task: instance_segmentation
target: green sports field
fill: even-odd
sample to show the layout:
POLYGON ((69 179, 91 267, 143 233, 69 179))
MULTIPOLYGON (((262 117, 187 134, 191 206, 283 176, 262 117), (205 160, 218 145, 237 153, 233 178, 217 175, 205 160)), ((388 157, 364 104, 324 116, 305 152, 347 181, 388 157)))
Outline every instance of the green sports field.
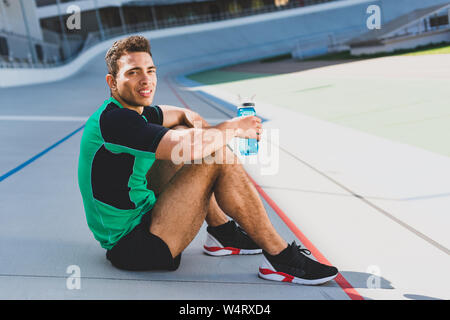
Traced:
POLYGON ((420 55, 439 54, 450 54, 450 45, 446 45, 446 46, 439 47, 416 51, 417 52, 406 53, 403 55, 420 55))
MULTIPOLYGON (((429 52, 413 53, 418 56, 399 56, 366 60, 300 72, 278 74, 240 72, 223 70, 213 70, 190 75, 189 78, 204 84, 216 86, 222 90, 244 96, 256 95, 256 101, 262 101, 307 115, 328 121, 392 140, 419 147, 443 155, 450 156, 450 75, 450 54, 428 54, 436 51, 429 52)), ((450 50, 448 47, 431 50, 450 50)))

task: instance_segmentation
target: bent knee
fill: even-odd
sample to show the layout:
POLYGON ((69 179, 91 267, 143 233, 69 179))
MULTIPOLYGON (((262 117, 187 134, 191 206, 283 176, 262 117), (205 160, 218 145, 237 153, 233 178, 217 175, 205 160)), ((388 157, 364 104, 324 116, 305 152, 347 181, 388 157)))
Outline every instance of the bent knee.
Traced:
POLYGON ((190 128, 185 125, 176 125, 176 126, 169 128, 172 130, 179 130, 188 129, 190 128))

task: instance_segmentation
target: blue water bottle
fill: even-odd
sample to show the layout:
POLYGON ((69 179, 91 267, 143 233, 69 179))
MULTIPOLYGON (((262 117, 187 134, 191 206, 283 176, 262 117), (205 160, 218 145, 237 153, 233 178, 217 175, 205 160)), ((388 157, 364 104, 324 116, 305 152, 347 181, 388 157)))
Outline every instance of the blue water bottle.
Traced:
MULTIPOLYGON (((258 152, 258 140, 254 139, 240 138, 239 144, 239 148, 241 155, 256 155, 258 152)), ((239 106, 238 107, 237 116, 243 116, 256 115, 255 106, 256 105, 252 102, 246 102, 239 106)))

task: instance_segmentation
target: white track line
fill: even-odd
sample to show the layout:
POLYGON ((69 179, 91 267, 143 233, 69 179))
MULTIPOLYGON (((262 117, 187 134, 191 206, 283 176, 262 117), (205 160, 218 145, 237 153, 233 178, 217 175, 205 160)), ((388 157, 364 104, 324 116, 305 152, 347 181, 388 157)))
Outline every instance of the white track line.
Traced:
MULTIPOLYGON (((78 122, 84 122, 88 120, 88 117, 61 116, 26 116, 12 115, 8 115, 6 116, 0 116, 0 121, 51 121, 55 122, 53 121, 59 122, 57 121, 78 122)), ((204 119, 209 123, 213 124, 217 124, 222 122, 226 119, 214 118, 206 118, 208 119, 204 119)))
POLYGON ((79 122, 83 122, 87 121, 88 117, 83 117, 61 116, 25 116, 11 115, 9 116, 0 116, 0 121, 60 121, 79 122))

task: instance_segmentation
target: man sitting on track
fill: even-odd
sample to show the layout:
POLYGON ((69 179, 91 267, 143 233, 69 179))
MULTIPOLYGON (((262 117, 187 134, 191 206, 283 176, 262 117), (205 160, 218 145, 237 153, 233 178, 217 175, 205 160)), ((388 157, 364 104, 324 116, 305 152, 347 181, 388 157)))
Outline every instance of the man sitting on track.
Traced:
POLYGON ((151 106, 157 85, 156 67, 153 61, 148 40, 139 36, 132 36, 115 42, 106 55, 108 70, 106 80, 112 95, 87 121, 81 143, 78 177, 88 225, 95 237, 106 250, 106 258, 117 268, 129 270, 175 270, 179 267, 182 252, 194 238, 205 220, 208 225, 204 250, 208 255, 251 254, 263 253, 262 263, 259 269, 259 276, 265 279, 306 284, 320 284, 335 278, 338 273, 336 268, 319 263, 307 256, 310 252, 294 243, 288 245, 273 227, 257 192, 235 154, 226 145, 234 137, 259 139, 262 128, 260 119, 255 116, 237 117, 212 127, 196 113, 186 109, 169 106, 151 106))

